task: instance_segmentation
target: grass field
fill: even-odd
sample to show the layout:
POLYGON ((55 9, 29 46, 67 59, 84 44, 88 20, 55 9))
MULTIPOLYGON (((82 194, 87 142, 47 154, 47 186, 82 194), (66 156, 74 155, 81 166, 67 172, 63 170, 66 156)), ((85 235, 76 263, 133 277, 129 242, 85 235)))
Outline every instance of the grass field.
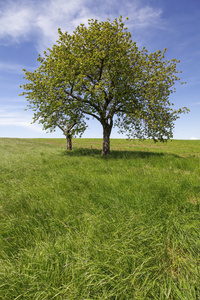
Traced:
POLYGON ((152 300, 172 299, 189 300, 200 299, 200 141, 170 141, 164 144, 155 144, 151 141, 141 141, 111 140, 111 153, 109 157, 100 157, 102 143, 101 139, 73 139, 73 152, 65 152, 65 139, 0 139, 0 215, 1 221, 0 260, 0 299, 7 300, 20 299, 63 299, 87 300, 92 299, 152 300))

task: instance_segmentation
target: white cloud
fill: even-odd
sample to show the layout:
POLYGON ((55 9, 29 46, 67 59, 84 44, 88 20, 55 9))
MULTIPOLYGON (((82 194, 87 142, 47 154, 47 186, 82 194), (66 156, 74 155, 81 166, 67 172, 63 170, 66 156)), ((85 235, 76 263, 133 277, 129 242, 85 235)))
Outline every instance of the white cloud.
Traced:
MULTIPOLYGON (((6 74, 6 73, 11 74, 15 74, 19 75, 19 74, 24 76, 24 69, 33 72, 35 69, 35 67, 27 65, 18 64, 10 62, 6 62, 0 61, 0 77, 1 75, 4 79, 6 74)), ((37 61, 35 64, 37 65, 37 61)))
POLYGON ((17 1, 9 0, 0 12, 0 38, 4 38, 13 40, 17 42, 23 39, 31 39, 35 35, 39 37, 38 44, 43 46, 50 43, 54 43, 58 37, 57 30, 60 26, 64 30, 72 31, 77 24, 84 20, 85 21, 89 18, 91 13, 85 4, 85 0, 53 0, 47 1, 47 0, 38 2, 18 0, 17 1))
POLYGON ((37 124, 31 124, 32 120, 32 117, 29 115, 26 116, 22 113, 14 111, 12 109, 14 109, 14 106, 9 109, 11 109, 10 111, 7 110, 2 108, 1 110, 0 108, 0 126, 14 126, 27 128, 35 132, 42 132, 42 126, 37 124))
MULTIPOLYGON (((25 67, 25 66, 19 64, 15 64, 7 62, 4 62, 0 61, 0 71, 8 72, 11 73, 15 73, 20 74, 18 73, 23 73, 22 69, 26 68, 25 67)), ((31 68, 29 67, 28 67, 29 69, 31 68)))
POLYGON ((0 11, 0 37, 4 37, 9 36, 13 38, 14 39, 16 39, 21 36, 25 37, 28 32, 30 31, 31 27, 32 20, 31 15, 31 9, 29 6, 25 6, 22 2, 20 3, 12 1, 8 1, 4 7, 5 8, 0 11))
POLYGON ((99 20, 104 20, 108 18, 113 19, 122 14, 125 18, 128 16, 130 20, 127 24, 132 27, 132 25, 139 28, 146 28, 154 26, 161 26, 161 16, 162 10, 148 6, 142 6, 142 4, 136 0, 116 1, 112 1, 108 0, 96 3, 90 0, 49 0, 38 1, 10 0, 6 1, 0 12, 0 38, 13 41, 19 41, 22 39, 30 39, 37 36, 37 46, 39 50, 49 47, 56 41, 58 37, 57 30, 59 27, 64 31, 72 32, 77 25, 81 23, 87 23, 88 18, 96 18, 99 20))
POLYGON ((141 8, 137 7, 132 7, 132 8, 129 13, 130 18, 132 21, 132 26, 139 28, 156 27, 162 28, 161 22, 161 18, 162 10, 160 9, 153 9, 152 7, 148 6, 141 8))
MULTIPOLYGON (((200 101, 198 101, 196 102, 190 103, 190 105, 200 105, 200 101)), ((199 97, 198 96, 198 98, 199 98, 199 97)), ((193 98, 193 100, 194 100, 194 99, 193 98)))
POLYGON ((9 118, 2 121, 1 119, 0 124, 0 126, 12 126, 23 127, 27 129, 31 129, 30 130, 35 132, 42 133, 43 131, 41 127, 38 126, 40 125, 34 124, 29 123, 31 122, 21 121, 17 119, 11 118, 9 118))
POLYGON ((199 139, 195 137, 191 137, 190 140, 197 140, 199 139))

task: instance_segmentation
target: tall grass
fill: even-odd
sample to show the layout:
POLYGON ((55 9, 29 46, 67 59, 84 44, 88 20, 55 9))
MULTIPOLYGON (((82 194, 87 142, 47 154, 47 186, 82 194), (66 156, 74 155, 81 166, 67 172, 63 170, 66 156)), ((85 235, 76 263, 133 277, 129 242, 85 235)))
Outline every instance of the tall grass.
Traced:
POLYGON ((74 139, 74 151, 65 152, 65 139, 0 139, 1 177, 0 182, 1 216, 0 267, 0 299, 6 300, 19 299, 119 299, 176 299, 187 300, 200 299, 200 213, 199 209, 200 197, 200 141, 173 141, 166 144, 155 144, 150 141, 111 140, 111 155, 105 158, 100 156, 102 140, 98 139, 74 139))

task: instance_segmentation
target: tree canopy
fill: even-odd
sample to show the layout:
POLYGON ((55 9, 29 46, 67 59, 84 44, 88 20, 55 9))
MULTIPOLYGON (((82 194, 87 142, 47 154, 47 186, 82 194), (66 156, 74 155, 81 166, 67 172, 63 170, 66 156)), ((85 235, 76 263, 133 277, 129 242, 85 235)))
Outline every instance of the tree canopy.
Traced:
POLYGON ((88 26, 81 24, 74 30, 73 34, 64 33, 59 29, 59 41, 50 49, 45 52, 43 57, 39 56, 40 67, 33 72, 25 71, 25 78, 31 81, 23 86, 30 108, 36 111, 34 116, 35 120, 39 118, 46 128, 61 127, 61 123, 76 124, 76 132, 82 132, 86 128, 85 118, 92 117, 99 121, 103 128, 103 143, 102 156, 110 153, 110 136, 113 126, 117 126, 120 132, 127 133, 128 137, 147 138, 162 141, 172 138, 173 134, 174 123, 181 113, 187 112, 188 108, 173 109, 173 105, 170 101, 170 94, 174 92, 173 85, 179 80, 177 66, 177 59, 165 60, 166 49, 149 54, 146 48, 139 50, 120 17, 111 22, 110 20, 99 22, 93 19, 88 21, 88 26))

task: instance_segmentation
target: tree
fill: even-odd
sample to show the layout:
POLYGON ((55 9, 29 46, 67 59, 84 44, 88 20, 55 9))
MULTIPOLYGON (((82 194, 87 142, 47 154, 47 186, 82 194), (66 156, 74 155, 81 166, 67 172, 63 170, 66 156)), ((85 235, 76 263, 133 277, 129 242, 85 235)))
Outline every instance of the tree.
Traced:
POLYGON ((62 111, 60 108, 51 113, 46 113, 46 111, 40 111, 36 113, 34 117, 34 122, 39 119, 39 123, 43 123, 43 128, 47 130, 48 130, 49 128, 50 132, 54 131, 56 127, 57 127, 62 130, 62 131, 66 138, 67 143, 66 144, 66 149, 68 150, 72 150, 72 137, 76 136, 77 135, 81 136, 85 129, 86 129, 86 125, 81 113, 77 112, 73 112, 73 114, 71 110, 69 114, 68 115, 66 111, 62 111))
MULTIPOLYGON (((27 90, 20 95, 26 95, 29 101, 28 107, 34 111, 33 123, 37 121, 42 124, 44 130, 55 131, 57 126, 62 131, 65 136, 67 141, 66 146, 66 150, 72 150, 72 137, 77 135, 81 136, 87 127, 82 112, 76 108, 70 105, 68 97, 62 98, 59 92, 56 88, 51 88, 47 81, 44 78, 45 71, 42 66, 37 70, 30 72, 24 70, 27 80, 31 81, 31 84, 27 84, 22 87, 27 90)), ((41 57, 39 57, 38 61, 41 61, 41 57)))
POLYGON ((170 94, 174 92, 173 85, 181 79, 177 76, 177 65, 178 61, 174 59, 169 61, 165 59, 166 49, 149 54, 145 47, 141 51, 131 39, 131 35, 120 18, 112 22, 108 20, 102 23, 92 19, 88 21, 88 27, 82 24, 76 28, 72 35, 63 32, 59 29, 59 41, 40 58, 41 67, 33 73, 27 73, 25 78, 33 82, 33 78, 43 83, 51 95, 51 100, 46 100, 46 92, 36 90, 38 86, 31 83, 24 85, 24 89, 29 91, 26 96, 35 108, 35 100, 40 106, 40 101, 47 101, 51 108, 59 98, 63 101, 60 109, 58 100, 57 110, 61 112, 65 104, 69 115, 75 110, 80 112, 82 116, 89 116, 98 120, 103 128, 103 144, 102 155, 108 155, 110 151, 110 136, 113 126, 117 126, 120 132, 126 132, 129 137, 146 138, 163 141, 173 137, 174 122, 180 114, 189 111, 185 107, 177 110, 172 108, 173 104, 169 99, 170 94), (37 100, 33 97, 37 93, 37 100))

